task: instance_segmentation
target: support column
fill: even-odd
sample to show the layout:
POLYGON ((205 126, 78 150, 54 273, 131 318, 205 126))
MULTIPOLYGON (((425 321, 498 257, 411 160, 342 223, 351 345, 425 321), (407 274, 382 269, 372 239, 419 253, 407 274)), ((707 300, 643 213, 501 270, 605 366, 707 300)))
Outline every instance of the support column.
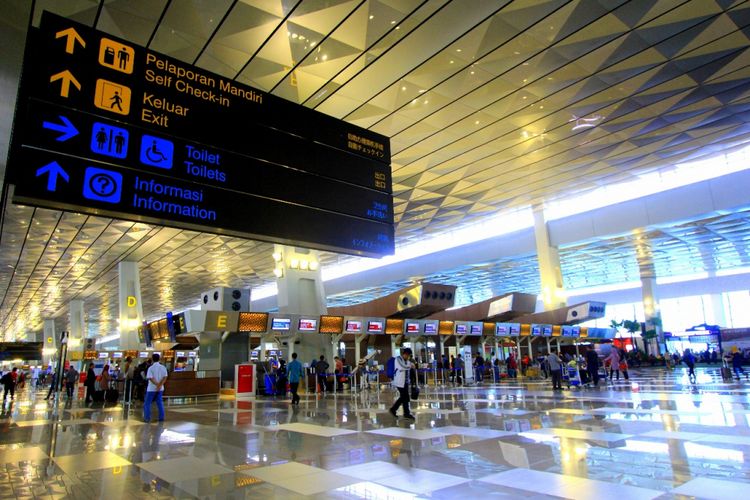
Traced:
POLYGON ((70 324, 70 328, 68 338, 68 356, 70 359, 83 360, 84 343, 83 340, 85 338, 84 315, 84 302, 81 300, 71 300, 69 304, 70 324))
POLYGON ((534 212, 534 221, 535 239, 539 269, 542 298, 545 310, 552 310, 567 306, 567 301, 562 276, 558 249, 550 243, 548 228, 542 207, 535 207, 534 212))
POLYGON ((137 262, 121 262, 118 264, 119 284, 119 323, 120 337, 119 348, 125 350, 133 350, 138 349, 141 345, 139 341, 137 332, 138 328, 144 321, 142 304, 141 299, 141 291, 139 275, 139 267, 137 262))
POLYGON ((45 319, 43 323, 43 340, 42 363, 43 369, 53 364, 56 360, 59 347, 59 340, 55 328, 55 323, 54 319, 45 319))
MULTIPOLYGON (((326 298, 319 261, 319 255, 317 251, 283 245, 275 244, 272 256, 275 264, 274 273, 276 277, 277 289, 277 302, 280 313, 319 316, 327 313, 326 298)), ((299 337, 300 343, 294 347, 299 359, 317 359, 329 349, 324 335, 312 334, 304 334, 299 337)))
POLYGON ((636 234, 636 255, 641 282, 642 297, 646 328, 646 333, 654 332, 656 336, 649 339, 644 339, 644 344, 649 352, 652 348, 655 353, 659 354, 664 343, 664 339, 659 305, 656 290, 656 274, 651 247, 649 241, 642 235, 636 234))

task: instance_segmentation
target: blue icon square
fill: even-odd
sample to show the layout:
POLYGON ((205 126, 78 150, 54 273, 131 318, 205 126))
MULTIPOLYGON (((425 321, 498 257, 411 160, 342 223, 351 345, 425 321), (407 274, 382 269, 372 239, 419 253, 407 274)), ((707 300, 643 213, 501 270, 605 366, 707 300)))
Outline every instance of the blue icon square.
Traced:
POLYGON ((83 189, 83 196, 87 199, 112 203, 119 203, 121 198, 122 184, 122 174, 113 171, 92 167, 86 167, 83 189))
POLYGON ((126 129, 97 122, 95 122, 92 129, 90 148, 92 152, 121 159, 127 157, 129 133, 126 129))
POLYGON ((140 161, 144 164, 166 169, 171 169, 173 164, 174 149, 174 145, 171 141, 148 135, 144 135, 141 142, 140 157, 140 161))

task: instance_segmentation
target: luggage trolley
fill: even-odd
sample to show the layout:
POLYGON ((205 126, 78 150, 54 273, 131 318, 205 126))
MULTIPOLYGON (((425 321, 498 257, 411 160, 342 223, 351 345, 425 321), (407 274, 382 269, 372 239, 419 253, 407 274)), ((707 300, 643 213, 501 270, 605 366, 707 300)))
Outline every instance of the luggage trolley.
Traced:
POLYGON ((562 367, 562 380, 566 382, 568 388, 572 387, 580 387, 582 384, 579 369, 577 364, 573 366, 567 365, 562 367))

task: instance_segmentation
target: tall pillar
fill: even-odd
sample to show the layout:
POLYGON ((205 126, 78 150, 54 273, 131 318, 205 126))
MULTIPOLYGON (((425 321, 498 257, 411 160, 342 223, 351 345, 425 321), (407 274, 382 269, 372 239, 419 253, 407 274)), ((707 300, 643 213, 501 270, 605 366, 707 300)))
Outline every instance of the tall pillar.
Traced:
POLYGON ((537 206, 534 210, 534 221, 535 239, 539 268, 541 287, 541 292, 545 310, 551 310, 565 307, 567 303, 565 291, 562 276, 558 249, 550 243, 548 228, 544 215, 543 209, 537 206))
MULTIPOLYGON (((706 323, 718 325, 724 327, 728 327, 724 312, 724 301, 721 293, 710 295, 710 304, 713 314, 713 320, 706 319, 706 323)), ((699 250, 703 264, 709 278, 716 278, 716 267, 717 267, 712 250, 706 246, 700 246, 699 250)))
POLYGON ((50 366, 57 358, 57 350, 59 347, 59 340, 56 332, 54 319, 45 319, 43 323, 43 340, 42 363, 43 368, 50 366))
POLYGON ((656 274, 650 242, 642 234, 636 234, 636 257, 639 268, 644 312, 646 328, 647 333, 652 331, 656 333, 656 337, 648 340, 644 339, 644 344, 654 348, 657 354, 661 352, 661 348, 664 344, 664 338, 659 305, 656 290, 656 274))
MULTIPOLYGON (((322 279, 319 261, 319 255, 318 251, 276 244, 272 256, 275 263, 274 273, 277 281, 277 302, 280 314, 297 314, 318 316, 326 314, 327 310, 325 292, 322 279)), ((324 335, 312 334, 301 334, 299 338, 300 343, 294 347, 300 359, 318 359, 321 354, 325 354, 328 359, 331 347, 326 340, 324 335)), ((334 363, 331 357, 330 362, 334 363)))
POLYGON ((69 304, 70 322, 70 329, 68 339, 68 357, 71 359, 83 359, 84 344, 83 340, 85 337, 84 314, 84 302, 81 300, 71 300, 69 304))
POLYGON ((118 265, 119 279, 119 323, 120 337, 119 348, 125 350, 131 350, 138 349, 139 343, 137 332, 138 328, 142 323, 144 319, 141 298, 141 291, 139 275, 139 268, 137 262, 120 262, 118 265))

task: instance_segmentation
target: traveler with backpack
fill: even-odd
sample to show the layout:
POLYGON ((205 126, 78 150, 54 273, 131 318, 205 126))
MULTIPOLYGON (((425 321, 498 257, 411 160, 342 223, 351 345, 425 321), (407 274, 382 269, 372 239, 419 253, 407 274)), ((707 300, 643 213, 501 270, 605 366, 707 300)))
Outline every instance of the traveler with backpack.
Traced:
MULTIPOLYGON (((393 358, 391 358, 394 369, 393 374, 393 384, 397 389, 399 393, 399 397, 389 411, 394 418, 398 418, 397 411, 400 405, 403 407, 403 416, 405 419, 414 420, 414 416, 410 413, 409 403, 410 399, 409 394, 409 379, 410 371, 415 367, 411 361, 412 352, 410 348, 405 348, 401 350, 401 355, 393 358)), ((392 362, 389 359, 389 364, 392 362)))

